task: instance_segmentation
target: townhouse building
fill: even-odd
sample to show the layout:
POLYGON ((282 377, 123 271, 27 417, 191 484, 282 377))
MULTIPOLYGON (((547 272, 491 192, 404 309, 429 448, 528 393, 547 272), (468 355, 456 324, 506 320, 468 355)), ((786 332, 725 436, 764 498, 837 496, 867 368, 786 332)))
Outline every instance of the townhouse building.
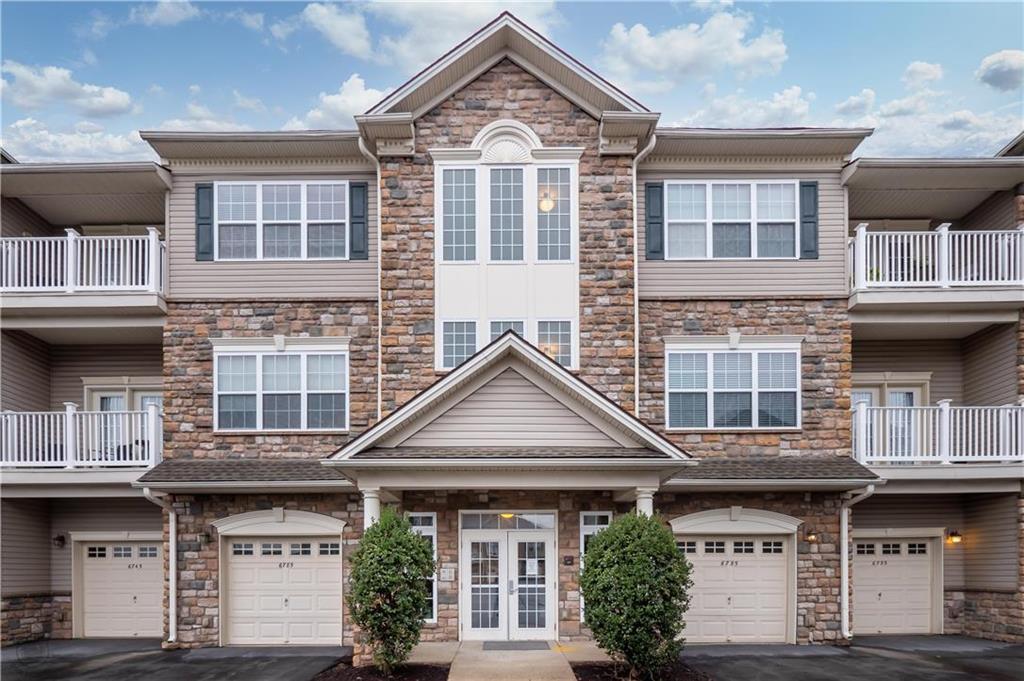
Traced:
POLYGON ((142 132, 160 163, 21 164, 6 156, 2 173, 2 480, 2 639, 5 644, 38 638, 154 636, 171 646, 355 643, 346 597, 348 555, 385 504, 395 505, 433 545, 437 560, 424 640, 569 640, 587 636, 578 580, 587 540, 622 512, 660 513, 693 564, 695 583, 685 636, 693 642, 843 643, 856 633, 959 633, 1009 641, 1024 641, 1024 329, 1024 142, 1020 136, 994 158, 950 159, 857 158, 866 129, 694 129, 659 126, 659 116, 509 14, 504 13, 356 119, 353 130, 250 133, 142 132))

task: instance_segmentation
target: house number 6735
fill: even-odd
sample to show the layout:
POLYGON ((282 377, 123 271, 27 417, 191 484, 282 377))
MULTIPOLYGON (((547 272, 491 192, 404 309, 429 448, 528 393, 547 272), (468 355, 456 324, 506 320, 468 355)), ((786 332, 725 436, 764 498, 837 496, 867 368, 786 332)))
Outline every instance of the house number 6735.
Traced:
POLYGON ((722 560, 720 564, 722 566, 736 566, 738 565, 738 561, 736 560, 722 560))

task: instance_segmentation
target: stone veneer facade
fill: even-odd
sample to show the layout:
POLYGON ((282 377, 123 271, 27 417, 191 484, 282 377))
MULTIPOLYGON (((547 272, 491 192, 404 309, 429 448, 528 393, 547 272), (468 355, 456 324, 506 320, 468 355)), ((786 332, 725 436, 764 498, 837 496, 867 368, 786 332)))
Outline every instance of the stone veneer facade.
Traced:
POLYGON ((514 119, 529 125, 545 146, 586 147, 579 164, 580 340, 580 376, 628 411, 633 409, 634 391, 634 303, 632 157, 598 155, 598 122, 518 66, 506 59, 415 121, 415 154, 409 157, 384 159, 381 168, 381 270, 383 373, 383 417, 437 380, 434 364, 434 166, 427 149, 434 147, 469 147, 475 135, 487 124, 500 119, 514 119))
POLYGON ((164 419, 164 458, 324 458, 348 440, 345 435, 304 431, 261 434, 213 434, 214 407, 212 338, 270 338, 274 335, 326 337, 346 337, 350 339, 350 432, 357 435, 375 422, 377 411, 377 323, 376 304, 371 302, 307 302, 235 301, 231 302, 169 302, 163 337, 164 419))
POLYGON ((71 595, 66 593, 47 593, 4 597, 0 602, 0 647, 38 640, 53 639, 70 639, 72 631, 71 604, 71 595))
POLYGON ((659 301, 643 300, 640 304, 640 418, 694 456, 765 456, 811 454, 852 456, 850 398, 852 363, 852 333, 845 299, 804 300, 800 299, 712 301, 703 300, 659 301), (664 408, 665 338, 672 336, 723 336, 736 329, 741 335, 793 335, 802 337, 802 429, 787 431, 683 432, 666 430, 664 408))

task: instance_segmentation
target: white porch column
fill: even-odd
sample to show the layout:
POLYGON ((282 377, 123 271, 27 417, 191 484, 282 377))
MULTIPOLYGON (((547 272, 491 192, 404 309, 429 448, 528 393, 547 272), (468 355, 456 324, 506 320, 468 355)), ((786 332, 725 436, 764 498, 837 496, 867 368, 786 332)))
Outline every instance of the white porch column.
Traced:
POLYGON ((160 248, 159 233, 156 227, 146 227, 147 231, 147 252, 148 260, 147 265, 148 287, 151 292, 157 293, 161 291, 160 282, 161 256, 160 248))
POLYGON ((950 223, 943 223, 938 226, 937 230, 939 243, 938 254, 939 272, 938 270, 939 285, 943 288, 950 288, 950 269, 951 253, 949 233, 950 223))
POLYGON ((380 517, 381 509, 380 490, 376 488, 370 488, 361 490, 363 499, 364 509, 364 529, 367 529, 375 523, 380 517))
POLYGON ((855 230, 854 259, 854 288, 857 290, 864 290, 867 286, 867 249, 866 236, 868 223, 859 223, 855 230))
POLYGON ((74 468, 77 457, 77 444, 76 440, 77 428, 77 404, 72 402, 64 402, 65 411, 64 418, 64 446, 65 468, 74 468))
POLYGON ((941 463, 948 465, 951 453, 952 439, 951 399, 938 400, 939 411, 938 426, 938 453, 941 463))
POLYGON ((656 490, 653 488, 637 488, 636 493, 636 512, 641 515, 652 516, 654 512, 653 498, 656 490))

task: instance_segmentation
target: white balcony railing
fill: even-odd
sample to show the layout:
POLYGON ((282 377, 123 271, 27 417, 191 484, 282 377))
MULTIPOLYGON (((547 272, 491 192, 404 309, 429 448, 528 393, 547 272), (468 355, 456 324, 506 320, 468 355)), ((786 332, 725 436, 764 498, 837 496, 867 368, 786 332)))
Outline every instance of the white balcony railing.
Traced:
POLYGON ((851 239, 853 285, 855 289, 906 287, 934 288, 998 286, 1024 286, 1024 225, 1015 230, 993 231, 950 231, 946 223, 933 232, 868 232, 865 223, 857 226, 855 238, 851 239))
POLYGON ((159 462, 162 449, 161 421, 158 407, 152 404, 144 411, 87 412, 78 410, 74 403, 65 403, 65 412, 0 412, 0 467, 21 468, 68 468, 149 467, 159 462))
POLYGON ((871 407, 859 402, 855 407, 853 417, 853 442, 854 454, 858 461, 867 464, 920 463, 951 463, 1024 461, 1024 406, 951 406, 948 400, 942 400, 937 406, 919 407, 871 407))
POLYGON ((163 293, 166 279, 166 247, 155 227, 149 227, 145 236, 82 236, 69 228, 65 237, 18 237, 0 238, 0 292, 50 292, 111 291, 118 292, 143 291, 163 293))

